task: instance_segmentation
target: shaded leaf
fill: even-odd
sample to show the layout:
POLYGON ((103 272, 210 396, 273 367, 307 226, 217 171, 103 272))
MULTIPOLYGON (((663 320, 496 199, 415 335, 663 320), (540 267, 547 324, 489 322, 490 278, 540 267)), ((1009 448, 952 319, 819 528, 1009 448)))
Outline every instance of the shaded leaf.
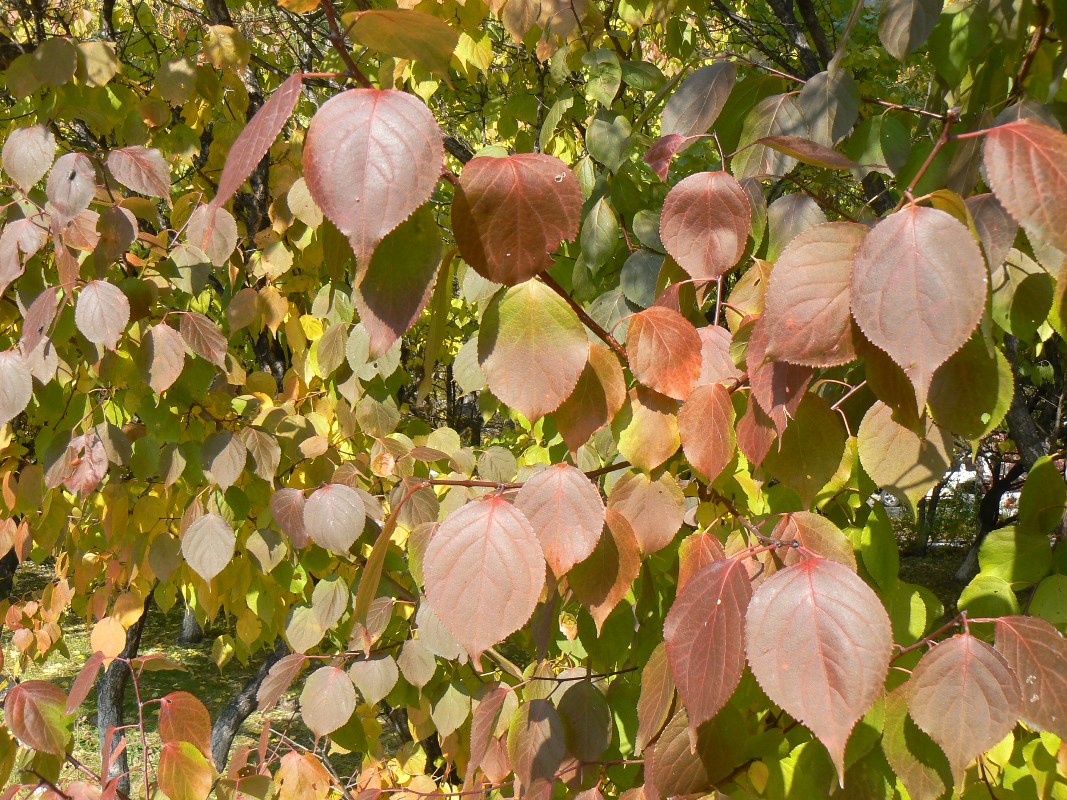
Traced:
POLYGON ((552 784, 556 773, 566 753, 563 723, 557 711, 547 699, 535 699, 521 705, 515 713, 509 726, 507 741, 508 754, 516 776, 526 791, 539 790, 539 784, 552 784))
POLYGON ((310 540, 304 522, 305 497, 299 489, 283 488, 278 490, 271 496, 270 503, 271 512, 281 531, 291 542, 294 548, 304 548, 310 540))
POLYGON ((32 749, 45 753, 61 756, 65 754, 67 744, 71 737, 70 720, 66 714, 67 696, 60 688, 49 682, 41 680, 28 680, 12 687, 5 698, 4 711, 6 724, 14 735, 32 749))
POLYGON ((996 619, 995 647, 1017 678, 1021 692, 1021 717, 1028 725, 1053 733, 1061 738, 1067 737, 1067 677, 1064 673, 1064 666, 1067 662, 1067 642, 1058 629, 1043 619, 1026 616, 1009 616, 996 619))
POLYGON ((271 667, 257 691, 257 709, 261 712, 271 709, 288 690, 298 674, 308 662, 308 658, 300 653, 293 653, 283 657, 271 667))
POLYGON ((568 583, 578 601, 588 608, 599 632, 610 613, 626 594, 639 574, 641 566, 641 552, 632 527, 625 517, 610 507, 605 511, 605 528, 594 551, 588 558, 572 567, 568 574, 568 583))
POLYGON ((79 292, 75 310, 75 319, 78 329, 89 341, 109 349, 114 350, 130 319, 130 305, 124 293, 114 285, 104 281, 97 280, 87 283, 79 292))
POLYGON ((752 398, 773 422, 780 437, 791 418, 796 414, 814 375, 812 368, 771 359, 767 351, 770 339, 769 327, 771 323, 768 316, 760 316, 752 329, 747 348, 746 361, 752 398))
MULTIPOLYGON (((774 527, 771 537, 783 543, 796 542, 805 549, 816 555, 837 562, 856 572, 857 564, 851 541, 838 526, 825 517, 806 511, 785 513, 774 527)), ((783 562, 787 565, 800 561, 803 556, 794 550, 790 549, 776 555, 783 556, 783 562)))
POLYGON ((224 369, 225 363, 225 357, 228 345, 226 338, 217 324, 205 315, 198 312, 185 312, 180 316, 179 330, 182 337, 189 349, 194 353, 209 362, 224 369))
POLYGON ((661 135, 665 137, 673 135, 687 137, 706 133, 716 121, 728 98, 736 80, 737 68, 733 62, 723 60, 700 68, 688 76, 668 98, 661 116, 661 135))
POLYGON ((683 450, 691 465, 705 477, 709 483, 713 482, 733 459, 736 448, 736 440, 734 428, 734 411, 728 390, 721 384, 698 386, 683 404, 678 415, 679 433, 683 450))
POLYGON ((906 683, 891 692, 885 698, 885 713, 881 746, 890 765, 914 800, 936 800, 944 795, 951 783, 951 772, 946 758, 940 748, 908 717, 907 700, 908 687, 906 683))
POLYGON ((224 492, 238 480, 244 470, 247 459, 247 450, 241 438, 227 431, 221 431, 206 437, 200 452, 201 463, 206 477, 217 485, 224 492))
POLYGON ((416 61, 449 81, 449 63, 459 41, 460 32, 444 20, 430 14, 410 8, 396 8, 356 12, 344 15, 347 33, 356 41, 378 52, 398 58, 416 61))
POLYGON ((486 309, 478 335, 478 359, 490 388, 495 396, 533 421, 558 408, 574 389, 586 365, 589 351, 586 333, 576 314, 560 296, 538 280, 527 282, 496 293, 486 309))
POLYGON ((604 694, 591 680, 571 681, 558 701, 557 709, 563 723, 567 752, 582 761, 593 762, 599 759, 611 744, 613 728, 612 713, 604 694))
POLYGON ((988 274, 980 251, 966 227, 944 211, 911 205, 881 220, 870 232, 857 252, 852 277, 852 313, 869 341, 886 352, 905 372, 915 387, 918 410, 923 408, 935 370, 967 342, 986 309, 988 274))
POLYGON ((588 441, 592 434, 612 421, 625 402, 627 396, 625 378, 617 357, 611 350, 595 342, 590 342, 587 362, 573 391, 556 410, 553 416, 563 438, 569 449, 573 452, 588 441))
POLYGON ((756 589, 749 606, 746 625, 748 662, 761 687, 776 704, 807 727, 825 745, 837 769, 839 780, 844 778, 844 749, 850 733, 881 693, 888 670, 892 647, 891 622, 876 594, 852 571, 835 562, 820 558, 812 558, 773 574, 756 589))
POLYGON ((952 449, 951 437, 935 425, 929 418, 925 419, 922 437, 910 428, 901 425, 894 420, 892 409, 880 402, 874 404, 866 413, 858 431, 859 456, 862 467, 877 485, 898 495, 903 495, 914 507, 949 469, 952 449))
POLYGON ((995 745, 1011 731, 1022 710, 1018 682, 1004 658, 993 647, 965 632, 938 644, 921 658, 907 684, 908 702, 911 717, 942 749, 949 760, 956 785, 962 787, 965 768, 978 756, 995 745))
POLYGON ((940 17, 944 0, 889 0, 883 8, 878 29, 879 38, 888 52, 901 61, 925 43, 940 17))
POLYGON ((675 685, 667 658, 666 645, 662 642, 653 650, 641 672, 641 690, 637 706, 638 726, 634 749, 635 756, 639 756, 663 728, 669 717, 675 694, 675 685))
POLYGON ((797 164, 795 159, 762 144, 755 144, 759 139, 769 136, 804 136, 807 132, 807 125, 793 98, 786 93, 765 98, 749 111, 745 118, 739 141, 739 151, 734 155, 731 165, 734 176, 739 180, 750 177, 779 177, 790 171, 797 164))
POLYGON ((965 202, 978 232, 988 265, 993 268, 1002 264, 1013 246, 1019 226, 993 194, 987 193, 967 197, 965 202))
POLYGON ((667 252, 695 279, 713 280, 720 277, 740 260, 746 246, 751 225, 752 213, 747 195, 736 179, 726 172, 702 172, 685 178, 672 188, 664 202, 660 224, 660 235, 667 252))
POLYGON ((629 393, 629 404, 616 420, 618 450, 635 468, 648 471, 654 470, 676 454, 681 444, 677 420, 678 402, 639 384, 629 393))
POLYGON ((554 157, 531 153, 523 153, 501 158, 483 157, 473 159, 464 166, 452 210, 453 230, 462 258, 486 279, 512 286, 526 281, 553 265, 552 255, 563 241, 573 241, 579 231, 583 198, 577 178, 565 163, 554 157))
POLYGON ((17 416, 26 408, 33 394, 32 377, 21 353, 17 350, 0 351, 0 427, 17 416))
POLYGON ((667 546, 674 538, 682 524, 685 510, 684 496, 676 478, 666 470, 655 479, 642 472, 627 472, 614 483, 608 498, 608 510, 622 515, 630 524, 643 553, 653 553, 667 546))
POLYGON ((477 663, 482 652, 505 638, 528 621, 538 601, 545 578, 545 560, 535 532, 523 514, 500 496, 490 496, 485 499, 469 502, 445 518, 427 547, 423 564, 427 596, 441 622, 477 663))

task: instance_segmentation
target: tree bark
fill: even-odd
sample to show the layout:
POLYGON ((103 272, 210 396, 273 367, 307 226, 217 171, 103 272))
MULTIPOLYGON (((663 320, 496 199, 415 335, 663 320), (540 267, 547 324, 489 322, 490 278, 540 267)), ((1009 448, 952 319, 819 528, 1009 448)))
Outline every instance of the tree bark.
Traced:
POLYGON ((189 645, 198 643, 202 641, 204 636, 204 632, 191 608, 187 605, 184 611, 181 630, 178 640, 182 645, 189 645))
MULTIPOLYGON (((108 748, 108 730, 124 725, 124 699, 130 673, 129 665, 116 659, 99 676, 95 685, 97 696, 97 719, 98 735, 101 751, 101 774, 109 762, 111 752, 125 741, 125 732, 120 732, 114 736, 108 748)), ((136 658, 138 652, 151 600, 150 594, 140 619, 126 631, 126 645, 119 657, 126 659, 136 658)), ((131 790, 128 753, 125 747, 107 772, 109 778, 118 777, 118 791, 128 797, 131 790)))
POLYGON ((224 709, 220 712, 213 725, 211 739, 212 756, 218 770, 224 770, 235 737, 243 723, 256 708, 256 695, 271 667, 287 654, 288 649, 284 641, 279 638, 273 650, 268 653, 255 674, 230 700, 224 709))

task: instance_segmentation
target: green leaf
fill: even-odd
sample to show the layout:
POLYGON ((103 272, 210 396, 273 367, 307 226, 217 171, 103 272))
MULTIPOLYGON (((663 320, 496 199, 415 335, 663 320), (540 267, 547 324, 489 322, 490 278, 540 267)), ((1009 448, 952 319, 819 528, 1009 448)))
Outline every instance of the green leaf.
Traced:
POLYGON ((1052 552, 1047 535, 1027 531, 1021 527, 1007 526, 990 532, 982 542, 979 552, 979 562, 982 575, 996 576, 1003 579, 1018 589, 1038 582, 1050 571, 1052 564, 1052 552))
POLYGON ((1067 498, 1067 485, 1061 470, 1051 456, 1044 456, 1035 463, 1028 474, 1019 499, 1019 513, 1018 528, 1034 534, 1045 535, 1049 534, 1061 523, 1067 498))
POLYGON ((600 48, 582 55, 582 63, 590 70, 586 85, 586 96, 609 109, 622 84, 623 72, 618 56, 611 50, 606 48, 600 48))

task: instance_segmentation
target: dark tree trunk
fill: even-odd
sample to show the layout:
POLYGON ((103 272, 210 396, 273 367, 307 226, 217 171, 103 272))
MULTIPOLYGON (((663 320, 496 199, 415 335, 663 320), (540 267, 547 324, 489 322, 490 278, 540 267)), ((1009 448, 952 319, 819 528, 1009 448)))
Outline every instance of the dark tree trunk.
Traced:
POLYGON ((271 667, 287 654, 288 649, 283 639, 278 639, 274 649, 267 654, 254 676, 230 700, 224 709, 220 712, 213 725, 211 738, 212 756, 218 770, 222 771, 225 767, 234 739, 242 724, 256 708, 256 695, 271 667))
POLYGON ((186 606, 184 612, 181 630, 178 640, 180 644, 187 645, 195 644, 201 642, 204 637, 204 632, 195 615, 191 608, 186 606))
POLYGON ((12 549, 0 559, 0 599, 9 598, 13 595, 15 578, 16 572, 19 565, 18 555, 13 547, 12 549))
MULTIPOLYGON (((124 733, 116 734, 109 745, 107 737, 109 730, 124 725, 124 699, 130 671, 126 663, 116 660, 98 677, 95 685, 97 696, 97 723, 101 754, 101 774, 110 760, 110 753, 121 744, 125 737, 124 733)), ((147 619, 151 596, 149 596, 140 619, 127 630, 125 646, 120 656, 126 659, 135 658, 138 653, 144 627, 147 619)), ((128 751, 124 749, 108 771, 108 778, 119 777, 118 788, 119 792, 128 796, 131 790, 129 768, 128 751)))

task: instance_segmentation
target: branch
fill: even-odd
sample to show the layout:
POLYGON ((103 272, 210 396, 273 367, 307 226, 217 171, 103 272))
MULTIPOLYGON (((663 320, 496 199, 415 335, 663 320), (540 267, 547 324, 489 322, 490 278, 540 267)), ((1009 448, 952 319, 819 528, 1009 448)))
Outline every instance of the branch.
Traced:
POLYGON ((564 299, 583 323, 611 348, 611 350, 626 364, 628 359, 624 347, 608 332, 594 320, 590 316, 585 310, 546 270, 538 276, 541 281, 564 299))
POLYGON ((345 65, 350 75, 355 79, 365 88, 373 88, 371 83, 359 68, 348 49, 337 21, 336 14, 333 4, 333 0, 323 0, 322 7, 325 13, 331 33, 329 38, 331 43, 345 65))

